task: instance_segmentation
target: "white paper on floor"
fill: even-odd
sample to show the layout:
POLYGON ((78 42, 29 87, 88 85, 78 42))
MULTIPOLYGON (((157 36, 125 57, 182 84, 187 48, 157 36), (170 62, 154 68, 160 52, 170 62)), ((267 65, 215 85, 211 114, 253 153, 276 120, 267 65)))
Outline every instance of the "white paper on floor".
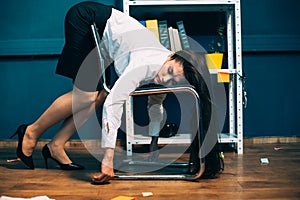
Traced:
POLYGON ((12 197, 5 196, 2 196, 1 195, 0 200, 55 200, 53 199, 48 198, 50 197, 44 196, 40 196, 29 198, 12 197))

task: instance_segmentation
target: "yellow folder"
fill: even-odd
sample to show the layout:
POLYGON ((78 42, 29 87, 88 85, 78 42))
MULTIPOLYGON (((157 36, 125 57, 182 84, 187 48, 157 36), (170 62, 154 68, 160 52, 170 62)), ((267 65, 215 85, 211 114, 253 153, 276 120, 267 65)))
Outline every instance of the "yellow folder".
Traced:
POLYGON ((218 82, 223 83, 229 83, 230 81, 230 73, 226 72, 218 72, 218 77, 217 75, 218 82))
POLYGON ((136 200, 138 199, 134 197, 124 196, 120 196, 116 197, 110 200, 136 200))
POLYGON ((146 20, 146 29, 147 27, 150 31, 154 33, 158 40, 159 40, 159 34, 158 25, 158 21, 157 19, 154 19, 150 20, 146 20))

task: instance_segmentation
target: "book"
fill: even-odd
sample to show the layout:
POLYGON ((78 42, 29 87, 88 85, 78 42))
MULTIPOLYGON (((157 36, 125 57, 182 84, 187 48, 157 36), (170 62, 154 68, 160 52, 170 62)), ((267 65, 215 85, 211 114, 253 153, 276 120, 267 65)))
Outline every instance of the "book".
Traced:
POLYGON ((149 20, 140 21, 141 25, 142 24, 152 32, 153 32, 162 45, 166 48, 174 52, 179 51, 183 49, 190 49, 190 44, 185 29, 183 22, 184 21, 180 21, 176 22, 177 26, 177 28, 169 27, 168 26, 167 20, 162 20, 158 21, 157 19, 153 19, 149 20))
POLYGON ((182 47, 179 34, 178 29, 174 28, 173 29, 173 36, 174 44, 175 52, 182 50, 182 47))
POLYGON ((175 52, 175 47, 173 33, 173 27, 169 27, 168 30, 170 42, 171 51, 175 52))
POLYGON ((166 20, 161 20, 163 21, 158 21, 158 26, 160 42, 164 47, 170 50, 171 50, 170 37, 169 39, 168 25, 166 20))
POLYGON ((157 19, 154 19, 150 20, 146 20, 146 29, 147 27, 150 31, 154 33, 158 40, 160 40, 159 37, 158 25, 158 21, 157 19))
POLYGON ((177 24, 179 34, 182 46, 182 49, 190 49, 190 45, 189 42, 185 29, 183 22, 184 21, 178 21, 177 24))
POLYGON ((142 20, 140 21, 139 21, 142 25, 146 27, 146 21, 142 20))

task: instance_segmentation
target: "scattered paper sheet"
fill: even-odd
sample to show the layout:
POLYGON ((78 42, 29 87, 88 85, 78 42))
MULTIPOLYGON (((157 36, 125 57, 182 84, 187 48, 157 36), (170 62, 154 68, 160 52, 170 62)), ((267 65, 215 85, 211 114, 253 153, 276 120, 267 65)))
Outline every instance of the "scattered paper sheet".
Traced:
POLYGON ((152 195, 154 194, 151 192, 142 192, 143 197, 153 196, 152 195))
POLYGON ((124 196, 119 196, 117 197, 116 197, 110 200, 138 200, 134 197, 124 196))
POLYGON ((1 195, 0 200, 53 200, 55 199, 51 199, 46 196, 40 196, 29 198, 24 198, 14 197, 2 196, 1 195))
POLYGON ((269 164, 269 162, 268 158, 262 158, 260 159, 261 163, 262 164, 269 164))

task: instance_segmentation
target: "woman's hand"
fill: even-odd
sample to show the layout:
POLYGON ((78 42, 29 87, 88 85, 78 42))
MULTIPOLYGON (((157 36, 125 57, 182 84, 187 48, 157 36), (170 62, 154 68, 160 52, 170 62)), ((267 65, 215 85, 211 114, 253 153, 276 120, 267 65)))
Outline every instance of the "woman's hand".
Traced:
POLYGON ((114 153, 114 149, 108 148, 105 151, 104 157, 102 161, 101 168, 101 173, 98 175, 93 176, 92 181, 95 184, 103 184, 107 182, 112 179, 113 179, 114 175, 113 162, 114 153))

